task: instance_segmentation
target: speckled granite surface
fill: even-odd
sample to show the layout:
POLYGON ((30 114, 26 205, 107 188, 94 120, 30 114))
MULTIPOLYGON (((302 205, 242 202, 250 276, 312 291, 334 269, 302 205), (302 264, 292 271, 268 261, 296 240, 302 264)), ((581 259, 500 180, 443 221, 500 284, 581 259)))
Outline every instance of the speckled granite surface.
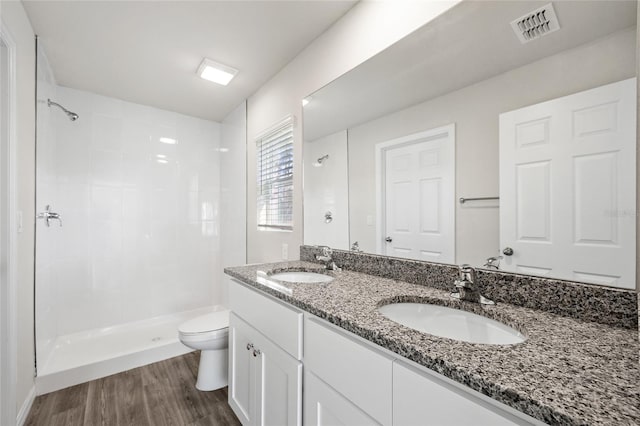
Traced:
MULTIPOLYGON (((638 308, 637 295, 634 291, 517 274, 485 270, 477 270, 478 285, 482 294, 492 300, 549 312, 557 314, 619 327, 638 328, 638 308)), ((451 290, 453 281, 459 276, 457 266, 395 258, 384 256, 337 250, 333 250, 333 257, 336 263, 344 269, 447 290, 451 290)), ((316 263, 314 255, 320 253, 320 249, 313 246, 300 246, 300 259, 316 263)))
POLYGON ((638 330, 616 327, 504 303, 491 307, 485 307, 449 299, 448 292, 440 289, 346 270, 340 273, 329 273, 336 277, 334 281, 320 285, 285 283, 291 290, 290 296, 258 283, 258 271, 267 272, 278 269, 323 271, 317 263, 297 261, 271 264, 226 268, 225 272, 233 277, 386 348, 540 420, 550 424, 575 425, 640 425, 640 379, 638 330), (377 306, 396 300, 423 301, 466 309, 506 322, 525 334, 528 338, 524 343, 508 346, 471 344, 425 334, 397 324, 378 313, 377 306))

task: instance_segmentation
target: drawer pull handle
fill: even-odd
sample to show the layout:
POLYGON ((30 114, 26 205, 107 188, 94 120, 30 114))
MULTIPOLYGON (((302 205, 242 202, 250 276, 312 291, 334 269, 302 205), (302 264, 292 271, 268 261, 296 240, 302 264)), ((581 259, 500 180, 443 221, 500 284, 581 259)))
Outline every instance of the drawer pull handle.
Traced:
POLYGON ((246 347, 247 350, 250 350, 255 347, 254 346, 252 343, 248 343, 246 347))
POLYGON ((253 352, 253 356, 256 357, 261 354, 261 353, 260 349, 254 349, 253 352))

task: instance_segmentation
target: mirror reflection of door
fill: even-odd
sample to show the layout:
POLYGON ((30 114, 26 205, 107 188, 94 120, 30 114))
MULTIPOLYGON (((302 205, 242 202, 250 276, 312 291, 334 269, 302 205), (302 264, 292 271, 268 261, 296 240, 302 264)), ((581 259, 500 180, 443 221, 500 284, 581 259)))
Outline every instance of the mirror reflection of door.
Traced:
POLYGON ((636 79, 632 78, 502 114, 500 118, 500 190, 501 206, 500 231, 502 248, 511 247, 514 255, 505 257, 503 269, 515 272, 547 276, 627 288, 635 288, 635 209, 636 143, 635 139, 636 117, 636 79))
POLYGON ((378 204, 379 213, 378 234, 378 253, 391 256, 414 259, 450 263, 455 263, 455 146, 454 125, 449 125, 376 145, 378 179, 381 185, 380 198, 378 204))

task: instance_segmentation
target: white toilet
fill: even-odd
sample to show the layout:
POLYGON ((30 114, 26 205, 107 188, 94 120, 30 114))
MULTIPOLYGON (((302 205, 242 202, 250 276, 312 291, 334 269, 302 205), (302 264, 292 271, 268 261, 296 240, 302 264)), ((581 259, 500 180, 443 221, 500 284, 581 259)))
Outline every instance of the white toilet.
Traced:
POLYGON ((178 327, 180 341, 186 346, 197 350, 201 350, 199 367, 196 388, 202 391, 212 391, 227 386, 228 382, 228 340, 229 310, 223 310, 200 316, 185 322, 178 327))

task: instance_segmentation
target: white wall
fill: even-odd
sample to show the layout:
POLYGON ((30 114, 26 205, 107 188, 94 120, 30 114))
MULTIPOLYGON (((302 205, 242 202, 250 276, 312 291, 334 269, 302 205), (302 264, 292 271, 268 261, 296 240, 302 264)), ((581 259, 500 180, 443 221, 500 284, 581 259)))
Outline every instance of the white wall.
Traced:
MULTIPOLYGON (((220 229, 221 251, 221 267, 238 266, 246 263, 246 145, 246 127, 247 117, 246 102, 243 102, 222 121, 221 126, 220 159, 221 207, 221 225, 220 229)), ((222 304, 228 307, 227 286, 229 278, 221 270, 220 275, 224 284, 222 288, 223 293, 222 304)))
MULTIPOLYGON (((42 220, 37 221, 38 263, 41 251, 50 251, 49 279, 37 280, 38 307, 52 307, 59 335, 109 326, 202 307, 221 302, 222 295, 219 272, 220 226, 220 180, 219 157, 220 124, 63 87, 58 87, 55 100, 81 117, 73 123, 60 109, 51 109, 56 129, 54 179, 38 188, 37 201, 39 211, 48 203, 63 218, 62 228, 55 221, 48 228, 42 220), (162 143, 161 138, 176 140, 175 144, 162 143)), ((43 142, 37 152, 50 150, 43 142)))
POLYGON ((304 243, 308 245, 325 245, 338 249, 349 250, 349 191, 348 168, 347 132, 344 130, 313 141, 305 143, 303 148, 304 194, 304 243), (314 166, 318 159, 326 155, 330 156, 321 163, 321 167, 314 166), (328 212, 332 213, 332 221, 327 223, 324 216, 328 212))
POLYGON ((335 24, 306 48, 291 62, 248 99, 247 148, 247 256, 249 262, 275 261, 281 259, 282 244, 288 244, 290 260, 298 258, 298 246, 303 243, 302 189, 302 151, 301 100, 305 97, 426 23, 455 5, 459 1, 388 1, 360 2, 335 24), (255 136, 289 114, 293 114, 298 120, 294 133, 294 226, 292 232, 258 231, 256 217, 256 176, 255 136))
POLYGON ((21 3, 17 1, 1 1, 0 6, 0 17, 7 27, 16 45, 16 65, 18 71, 16 75, 17 161, 17 199, 18 209, 23 213, 23 231, 18 234, 17 253, 17 320, 18 345, 17 350, 17 384, 15 392, 17 411, 22 408, 34 386, 33 303, 33 282, 34 272, 33 267, 34 235, 33 225, 35 174, 34 158, 35 154, 35 111, 34 107, 35 89, 35 43, 34 34, 27 16, 21 3))
MULTIPOLYGON (((375 194, 375 144, 403 136, 453 123, 456 127, 456 197, 499 196, 498 171, 498 114, 511 110, 635 76, 636 32, 633 28, 535 62, 473 85, 353 128, 349 132, 351 241, 358 240, 363 251, 376 252, 375 227, 366 226, 366 216, 376 215, 375 194)), ((478 202, 461 205, 456 202, 456 262, 482 265, 487 257, 497 255, 499 250, 499 214, 496 202, 478 202)))

